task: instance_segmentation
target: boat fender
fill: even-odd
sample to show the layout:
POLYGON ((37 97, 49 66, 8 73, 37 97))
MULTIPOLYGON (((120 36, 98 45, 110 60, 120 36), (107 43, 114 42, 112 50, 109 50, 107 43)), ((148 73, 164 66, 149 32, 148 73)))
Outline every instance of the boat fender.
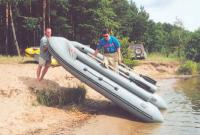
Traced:
POLYGON ((150 87, 145 84, 144 83, 139 81, 135 79, 129 79, 131 80, 137 85, 144 89, 149 90, 150 90, 150 87))
POLYGON ((88 71, 88 69, 86 68, 82 69, 85 71, 88 71))
POLYGON ((116 87, 114 87, 114 90, 118 91, 118 88, 116 87))
POLYGON ((156 83, 158 82, 153 79, 147 76, 141 74, 139 75, 147 81, 155 85, 156 85, 156 83))
POLYGON ((97 78, 101 81, 104 79, 101 77, 97 78))

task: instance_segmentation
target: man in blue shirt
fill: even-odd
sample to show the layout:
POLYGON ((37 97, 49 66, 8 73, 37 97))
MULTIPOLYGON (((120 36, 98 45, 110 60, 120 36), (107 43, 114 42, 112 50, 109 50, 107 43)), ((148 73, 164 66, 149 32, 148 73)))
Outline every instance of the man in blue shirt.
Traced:
POLYGON ((99 52, 99 51, 102 47, 104 50, 104 57, 105 55, 104 62, 106 67, 108 67, 108 65, 110 65, 115 69, 113 70, 117 70, 118 63, 121 63, 121 56, 120 43, 116 37, 112 36, 110 36, 108 29, 104 29, 106 30, 103 30, 102 34, 103 38, 101 40, 100 38, 99 44, 98 44, 94 54, 95 58, 96 56, 99 52))

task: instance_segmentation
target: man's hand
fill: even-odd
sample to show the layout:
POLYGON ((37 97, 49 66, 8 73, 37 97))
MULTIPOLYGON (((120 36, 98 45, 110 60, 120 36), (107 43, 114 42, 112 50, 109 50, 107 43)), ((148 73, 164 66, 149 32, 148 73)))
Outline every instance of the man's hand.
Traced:
POLYGON ((95 52, 90 56, 94 59, 95 59, 99 51, 99 50, 96 49, 95 52))

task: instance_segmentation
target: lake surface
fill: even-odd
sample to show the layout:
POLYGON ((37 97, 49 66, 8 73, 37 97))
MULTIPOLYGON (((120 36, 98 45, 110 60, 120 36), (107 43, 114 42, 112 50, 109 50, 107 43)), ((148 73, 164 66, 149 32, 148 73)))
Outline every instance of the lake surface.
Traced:
POLYGON ((160 94, 166 101, 168 105, 168 109, 165 111, 163 113, 165 119, 164 123, 162 123, 160 127, 153 132, 153 134, 158 135, 169 135, 167 134, 174 135, 200 135, 200 77, 192 77, 194 78, 189 78, 178 80, 177 81, 172 79, 160 81, 160 94))
POLYGON ((168 109, 161 112, 165 119, 163 123, 145 123, 138 121, 130 120, 127 118, 122 118, 114 116, 103 115, 99 115, 95 118, 89 121, 75 132, 76 135, 114 135, 112 134, 119 135, 200 135, 200 77, 192 77, 194 78, 180 79, 168 79, 162 80, 158 82, 159 91, 157 93, 164 98, 168 105, 168 109))

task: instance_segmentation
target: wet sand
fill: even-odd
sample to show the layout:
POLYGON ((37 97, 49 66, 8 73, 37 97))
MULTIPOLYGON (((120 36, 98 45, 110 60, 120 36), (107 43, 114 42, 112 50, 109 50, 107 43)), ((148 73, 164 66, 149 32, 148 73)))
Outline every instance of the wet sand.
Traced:
MULTIPOLYGON (((95 118, 91 119, 80 127, 79 127, 74 130, 74 134, 77 135, 146 135, 146 134, 150 135, 159 134, 159 132, 158 130, 163 127, 162 126, 163 123, 146 123, 141 121, 134 118, 130 115, 125 112, 116 111, 114 115, 97 115, 95 118)), ((173 85, 176 81, 175 79, 171 80, 167 80, 164 82, 163 82, 160 80, 157 85, 159 86, 159 89, 157 93, 161 96, 162 96, 166 93, 162 91, 162 88, 165 84, 165 90, 167 89, 171 89, 173 85)), ((162 113, 165 118, 165 111, 162 112, 162 113)), ((108 110, 106 111, 109 111, 109 107, 108 110)))

